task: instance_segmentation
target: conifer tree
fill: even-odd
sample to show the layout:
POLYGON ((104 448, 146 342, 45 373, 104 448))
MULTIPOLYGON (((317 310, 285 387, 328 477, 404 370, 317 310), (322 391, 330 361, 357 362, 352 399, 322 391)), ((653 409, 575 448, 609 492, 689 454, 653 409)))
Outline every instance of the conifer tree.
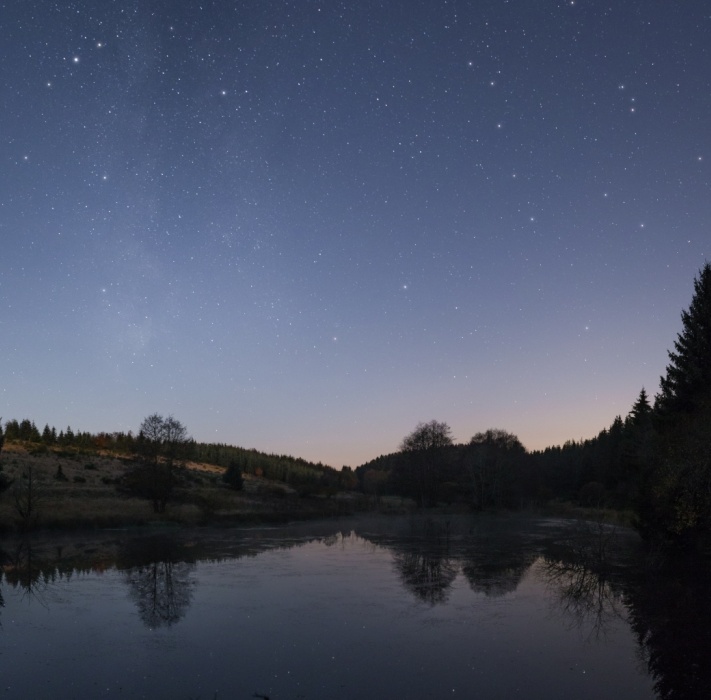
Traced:
POLYGON ((669 353, 670 363, 665 377, 661 378, 661 391, 656 398, 654 414, 656 433, 653 439, 653 455, 647 468, 643 469, 638 514, 641 528, 651 536, 686 545, 704 540, 711 541, 711 421, 711 265, 707 261, 694 282, 694 295, 688 310, 682 312, 682 330, 669 353))
POLYGON ((651 417, 652 410, 646 390, 642 388, 637 399, 633 405, 628 418, 629 423, 634 426, 646 425, 651 417))
POLYGON ((53 445, 55 440, 53 438, 52 432, 47 423, 43 429, 42 436, 42 442, 46 445, 53 445))
POLYGON ((691 412, 698 408, 711 398, 711 263, 706 262, 694 282, 694 295, 688 309, 682 312, 683 329, 674 343, 674 351, 669 351, 670 363, 667 367, 666 376, 662 377, 660 382, 661 392, 657 395, 655 407, 662 416, 676 415, 691 412))

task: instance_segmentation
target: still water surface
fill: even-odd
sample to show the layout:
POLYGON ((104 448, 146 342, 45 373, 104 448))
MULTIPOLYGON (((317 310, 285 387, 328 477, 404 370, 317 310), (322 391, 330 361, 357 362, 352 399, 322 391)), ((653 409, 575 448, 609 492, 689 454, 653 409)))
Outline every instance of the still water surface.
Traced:
POLYGON ((268 697, 272 700, 468 698, 527 698, 564 699, 708 697, 708 672, 698 666, 708 658, 708 624, 698 625, 708 610, 686 610, 676 580, 668 585, 644 568, 636 538, 628 532, 558 520, 499 517, 347 520, 284 527, 143 534, 124 532, 0 542, 2 563, 0 623, 0 698, 152 698, 219 700, 268 697), (680 649, 674 626, 687 638, 680 649))

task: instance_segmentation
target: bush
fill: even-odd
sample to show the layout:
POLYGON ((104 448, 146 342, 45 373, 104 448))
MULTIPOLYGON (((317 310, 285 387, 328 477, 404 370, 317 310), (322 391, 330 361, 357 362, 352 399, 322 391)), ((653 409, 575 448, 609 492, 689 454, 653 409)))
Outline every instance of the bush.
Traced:
POLYGON ((2 469, 2 465, 0 465, 0 493, 8 489, 12 484, 13 480, 4 473, 2 469))
POLYGON ((223 475, 223 480, 232 490, 243 490, 244 482, 241 469, 237 463, 231 460, 227 469, 223 475))

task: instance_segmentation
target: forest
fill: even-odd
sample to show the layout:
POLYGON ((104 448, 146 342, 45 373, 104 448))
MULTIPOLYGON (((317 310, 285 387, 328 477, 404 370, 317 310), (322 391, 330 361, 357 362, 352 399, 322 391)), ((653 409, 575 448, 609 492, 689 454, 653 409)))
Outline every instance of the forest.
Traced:
POLYGON ((449 425, 435 420, 420 424, 403 441, 398 452, 377 458, 355 469, 361 490, 373 494, 397 493, 410 496, 424 507, 440 502, 465 503, 477 510, 492 508, 523 508, 558 501, 628 512, 641 535, 657 543, 679 547, 695 546, 709 541, 711 527, 711 264, 705 263, 694 282, 694 294, 689 308, 681 313, 682 329, 674 341, 665 375, 660 378, 660 390, 652 401, 643 387, 626 417, 618 416, 594 438, 528 453, 515 435, 497 428, 476 433, 467 444, 453 444, 449 425))
POLYGON ((2 470, 2 444, 21 443, 34 453, 109 453, 124 457, 128 466, 117 487, 148 498, 157 512, 162 512, 186 462, 197 462, 223 468, 223 485, 239 491, 245 474, 285 484, 300 497, 329 497, 338 492, 360 492, 367 502, 378 504, 383 497, 399 496, 423 508, 444 507, 460 510, 523 509, 560 503, 624 513, 644 537, 659 544, 685 548, 708 544, 711 532, 711 264, 705 263, 694 281, 694 293, 689 307, 681 313, 682 328, 668 354, 670 360, 653 400, 642 387, 627 416, 618 416, 594 438, 528 452, 515 434, 495 427, 477 433, 465 444, 454 444, 448 423, 435 420, 420 423, 403 439, 397 452, 380 456, 354 469, 338 469, 286 455, 276 455, 219 443, 199 443, 188 437, 186 427, 172 417, 148 416, 137 431, 94 434, 46 426, 40 431, 31 419, 0 421, 0 492, 9 490, 13 480, 2 470))

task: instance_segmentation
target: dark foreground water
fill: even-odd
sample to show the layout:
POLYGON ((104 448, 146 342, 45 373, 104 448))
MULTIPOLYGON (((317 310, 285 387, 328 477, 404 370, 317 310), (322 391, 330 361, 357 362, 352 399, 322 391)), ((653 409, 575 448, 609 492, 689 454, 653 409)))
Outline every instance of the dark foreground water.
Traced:
POLYGON ((439 519, 353 520, 275 528, 180 532, 143 535, 121 532, 28 541, 0 541, 2 563, 0 623, 0 698, 123 698, 312 700, 317 699, 519 698, 566 699, 710 698, 709 633, 711 622, 707 580, 686 587, 688 572, 650 570, 640 558, 639 543, 631 533, 562 520, 513 518, 439 519))

